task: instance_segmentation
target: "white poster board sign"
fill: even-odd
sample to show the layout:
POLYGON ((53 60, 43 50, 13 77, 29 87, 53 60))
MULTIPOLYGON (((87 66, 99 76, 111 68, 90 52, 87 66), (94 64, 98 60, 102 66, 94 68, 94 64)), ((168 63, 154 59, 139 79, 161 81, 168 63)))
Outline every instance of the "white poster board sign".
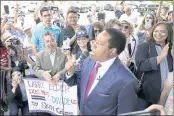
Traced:
POLYGON ((63 111, 64 111, 64 115, 77 115, 78 108, 77 93, 77 86, 70 87, 65 83, 61 81, 56 85, 53 85, 53 84, 46 81, 34 78, 27 78, 29 79, 24 79, 24 81, 28 98, 28 100, 29 108, 30 112, 46 112, 50 113, 54 115, 63 115, 63 111))

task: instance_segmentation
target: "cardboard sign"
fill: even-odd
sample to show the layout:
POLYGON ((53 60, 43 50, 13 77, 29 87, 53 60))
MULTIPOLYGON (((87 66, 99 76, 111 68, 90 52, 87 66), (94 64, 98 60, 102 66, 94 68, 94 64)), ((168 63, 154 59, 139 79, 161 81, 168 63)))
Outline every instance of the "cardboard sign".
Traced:
POLYGON ((77 115, 78 108, 77 103, 78 105, 77 96, 77 86, 70 87, 65 83, 61 81, 56 85, 53 85, 53 84, 46 81, 34 78, 26 78, 28 79, 24 79, 24 81, 28 98, 28 100, 29 108, 30 112, 46 112, 50 113, 54 115, 63 115, 64 112, 64 115, 77 115))

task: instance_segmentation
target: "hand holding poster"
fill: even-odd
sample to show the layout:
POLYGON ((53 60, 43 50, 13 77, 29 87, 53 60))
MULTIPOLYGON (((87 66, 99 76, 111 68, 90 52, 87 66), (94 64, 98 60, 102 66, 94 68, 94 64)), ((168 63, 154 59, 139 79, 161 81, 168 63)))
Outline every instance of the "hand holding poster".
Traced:
POLYGON ((77 108, 78 110, 77 103, 77 88, 76 86, 72 87, 70 87, 65 83, 60 81, 57 85, 53 85, 53 84, 43 80, 30 78, 28 79, 24 79, 24 81, 28 98, 28 100, 29 108, 30 112, 48 112, 54 115, 63 115, 63 110, 65 115, 77 115, 77 108))

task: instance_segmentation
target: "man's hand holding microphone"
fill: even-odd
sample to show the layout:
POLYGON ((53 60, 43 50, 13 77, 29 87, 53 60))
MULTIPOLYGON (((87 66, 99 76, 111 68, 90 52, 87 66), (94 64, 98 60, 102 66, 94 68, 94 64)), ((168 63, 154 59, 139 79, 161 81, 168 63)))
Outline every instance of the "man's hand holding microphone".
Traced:
POLYGON ((68 76, 72 76, 73 75, 78 64, 78 62, 74 59, 72 59, 74 58, 69 56, 68 59, 67 63, 65 64, 65 68, 68 76))

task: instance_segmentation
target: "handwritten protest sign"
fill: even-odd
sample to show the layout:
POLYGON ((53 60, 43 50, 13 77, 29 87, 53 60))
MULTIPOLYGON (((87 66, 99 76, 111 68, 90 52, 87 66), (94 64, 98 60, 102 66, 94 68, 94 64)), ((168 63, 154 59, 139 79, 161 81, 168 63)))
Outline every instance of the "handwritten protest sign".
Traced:
POLYGON ((76 86, 72 87, 70 87, 65 83, 60 81, 57 85, 53 85, 53 84, 43 80, 38 79, 28 78, 29 79, 24 79, 24 81, 28 98, 29 108, 30 112, 46 112, 50 113, 54 115, 63 115, 63 111, 64 111, 64 115, 77 115, 77 88, 76 86))

